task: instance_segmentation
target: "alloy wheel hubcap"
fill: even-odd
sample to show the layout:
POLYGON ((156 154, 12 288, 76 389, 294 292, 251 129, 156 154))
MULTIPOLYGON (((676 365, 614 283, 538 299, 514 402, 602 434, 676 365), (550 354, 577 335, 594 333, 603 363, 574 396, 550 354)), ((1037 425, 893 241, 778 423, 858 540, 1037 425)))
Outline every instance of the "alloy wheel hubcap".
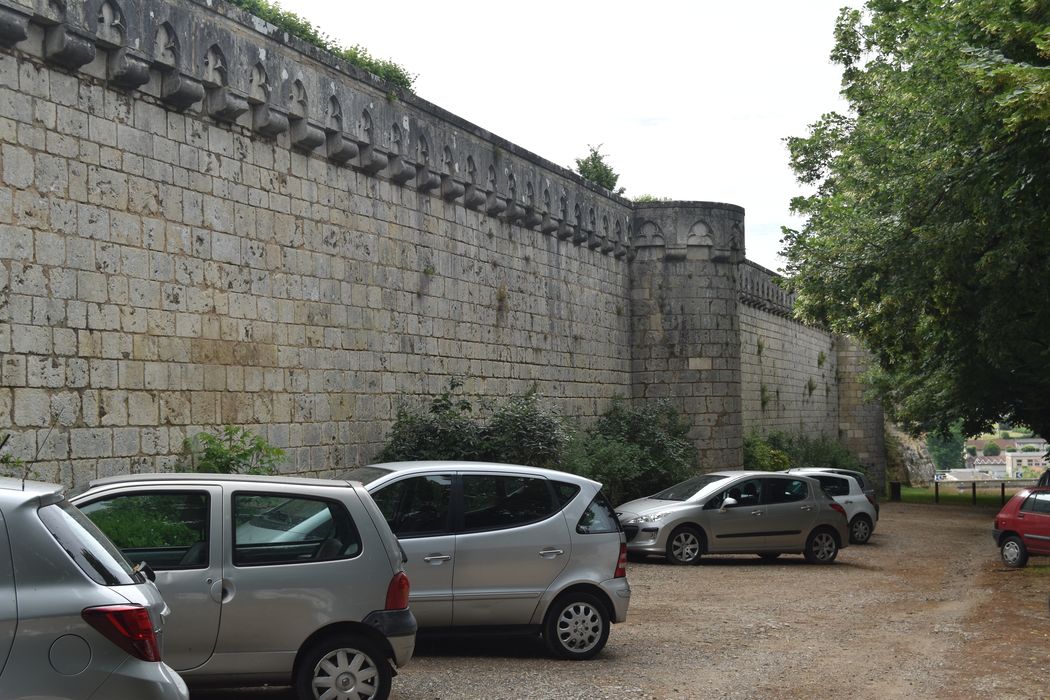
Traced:
POLYGON ((693 534, 687 532, 678 534, 674 539, 672 545, 672 551, 676 559, 680 561, 691 561, 699 554, 699 543, 697 539, 693 534))
POLYGON ((563 609, 558 619, 557 626, 558 637, 563 647, 577 653, 583 653, 589 651, 599 642, 602 632, 602 617, 598 610, 586 603, 573 603, 563 609))
POLYGON ((860 541, 866 540, 870 535, 869 527, 866 521, 862 520, 858 520, 854 525, 853 529, 854 533, 854 539, 860 541))
POLYGON ((1015 563, 1019 557, 1019 549, 1016 543, 1011 541, 1005 544, 1002 551, 1003 559, 1009 564, 1015 563))
POLYGON ((835 550, 835 544, 833 539, 830 534, 823 533, 815 537, 813 544, 813 551, 816 558, 822 561, 829 559, 833 554, 835 550))
POLYGON ((315 699, 324 700, 368 700, 377 696, 379 685, 379 671, 369 656, 355 649, 344 648, 332 651, 320 660, 315 668, 312 685, 315 699))

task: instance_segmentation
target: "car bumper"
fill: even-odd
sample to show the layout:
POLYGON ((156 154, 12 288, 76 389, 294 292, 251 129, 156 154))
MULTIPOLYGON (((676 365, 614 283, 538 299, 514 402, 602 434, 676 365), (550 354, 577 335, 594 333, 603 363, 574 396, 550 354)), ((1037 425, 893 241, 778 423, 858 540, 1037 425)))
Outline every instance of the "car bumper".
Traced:
POLYGON ((997 529, 993 529, 992 534, 993 538, 997 545, 999 544, 1001 535, 1003 531, 997 529))
POLYGON ((640 526, 630 525, 624 527, 630 538, 627 544, 627 552, 633 554, 653 554, 664 555, 666 550, 666 542, 661 528, 650 525, 640 526))
POLYGON ((410 609, 399 610, 376 611, 369 614, 364 621, 385 636, 391 646, 394 662, 397 667, 401 667, 408 663, 413 654, 418 626, 415 618, 410 609))
POLYGON ((612 622, 617 623, 624 622, 626 619, 631 596, 631 589, 626 577, 604 580, 600 585, 612 602, 613 607, 612 616, 612 622))
POLYGON ((91 696, 91 700, 112 700, 116 698, 125 698, 139 700, 189 700, 189 691, 183 679, 171 668, 163 663, 129 660, 113 672, 91 696))

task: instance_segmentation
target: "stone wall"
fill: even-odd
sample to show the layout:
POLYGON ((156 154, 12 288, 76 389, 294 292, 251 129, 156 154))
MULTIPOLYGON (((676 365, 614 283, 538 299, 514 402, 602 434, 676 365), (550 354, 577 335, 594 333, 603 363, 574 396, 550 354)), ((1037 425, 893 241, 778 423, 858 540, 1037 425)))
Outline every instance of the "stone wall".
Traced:
POLYGON ((138 0, 0 0, 0 430, 11 433, 10 453, 40 461, 40 476, 78 485, 97 475, 167 469, 187 435, 226 423, 247 426, 287 451, 289 472, 322 473, 373 459, 403 397, 431 397, 458 376, 470 397, 499 398, 534 387, 560 404, 563 413, 588 418, 602 413, 615 395, 671 399, 689 421, 705 469, 740 466, 742 430, 755 420, 817 432, 870 417, 859 403, 844 417, 823 385, 809 391, 839 359, 817 366, 823 335, 760 307, 783 294, 771 285, 750 289, 753 267, 744 260, 744 211, 735 205, 677 202, 636 206, 523 149, 306 44, 222 2, 138 0), (754 382, 779 390, 784 404, 754 413, 754 382), (769 355, 753 357, 757 336, 770 338, 769 355))

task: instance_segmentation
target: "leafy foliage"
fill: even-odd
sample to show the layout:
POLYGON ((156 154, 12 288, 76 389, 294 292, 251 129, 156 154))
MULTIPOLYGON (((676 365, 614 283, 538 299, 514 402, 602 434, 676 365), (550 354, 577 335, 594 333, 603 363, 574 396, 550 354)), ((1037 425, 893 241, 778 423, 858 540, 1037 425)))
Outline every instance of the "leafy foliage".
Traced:
POLYGON ((653 203, 668 202, 672 201, 670 198, 657 196, 649 194, 642 194, 631 199, 635 204, 653 203))
POLYGON ((926 441, 927 449, 938 470, 945 470, 962 467, 963 462, 963 453, 964 437, 961 431, 961 424, 955 423, 947 435, 933 434, 928 435, 926 441))
POLYGON ((172 519, 172 515, 182 503, 182 498, 178 496, 166 498, 155 496, 149 499, 123 498, 113 500, 106 508, 93 511, 90 515, 91 519, 120 549, 189 546, 198 540, 197 534, 186 523, 172 519))
POLYGON ((586 179, 616 194, 623 194, 624 188, 615 189, 619 176, 605 161, 605 156, 600 152, 601 144, 597 146, 588 145, 589 152, 587 156, 575 159, 577 172, 586 179))
MULTIPOLYGON (((21 479, 26 477, 26 467, 23 460, 7 452, 0 453, 0 476, 4 476, 12 478, 17 478, 21 479)), ((3 450, 10 438, 10 434, 4 434, 0 439, 0 450, 3 450)))
POLYGON ((985 456, 996 456, 1000 455, 1002 451, 999 445, 993 442, 988 442, 983 448, 981 453, 985 456))
POLYGON ((851 453, 841 444, 834 440, 822 437, 817 438, 777 431, 763 437, 754 433, 745 438, 744 453, 744 468, 769 471, 803 467, 836 469, 848 469, 863 472, 867 471, 851 453))
POLYGON ((270 445, 265 439, 244 428, 226 425, 216 434, 202 432, 185 439, 176 468, 183 471, 229 474, 274 474, 285 455, 283 450, 270 445))
POLYGON ((405 68, 392 61, 374 58, 366 49, 359 45, 345 47, 315 27, 310 22, 296 14, 282 9, 278 3, 267 0, 227 0, 231 3, 293 35, 383 79, 394 85, 412 91, 415 76, 407 72, 405 68))
POLYGON ((843 67, 843 93, 850 106, 849 114, 824 114, 804 137, 787 140, 797 180, 814 188, 813 195, 794 199, 792 209, 808 218, 801 231, 784 229, 786 271, 800 316, 861 339, 878 362, 870 380, 894 419, 912 432, 948 432, 960 420, 965 434, 978 434, 1000 417, 1029 424, 1039 434, 1050 434, 1050 294, 1050 206, 1050 4, 1034 0, 869 0, 864 13, 846 8, 840 13, 832 58, 843 67))
POLYGON ((620 398, 590 429, 581 429, 542 401, 535 391, 508 398, 494 406, 487 422, 475 416, 471 401, 452 395, 463 383, 454 379, 444 393, 432 399, 427 408, 402 404, 379 459, 383 461, 438 459, 472 460, 530 465, 578 473, 601 482, 614 503, 648 494, 688 476, 695 468, 695 450, 688 436, 688 428, 670 404, 663 401, 633 408, 620 398))

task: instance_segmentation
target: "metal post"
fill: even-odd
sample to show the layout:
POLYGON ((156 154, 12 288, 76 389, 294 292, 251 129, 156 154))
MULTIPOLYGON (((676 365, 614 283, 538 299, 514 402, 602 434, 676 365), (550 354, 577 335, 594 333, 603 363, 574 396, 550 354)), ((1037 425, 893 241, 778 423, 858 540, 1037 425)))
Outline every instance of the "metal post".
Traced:
POLYGON ((935 504, 940 502, 939 501, 939 481, 935 480, 935 504))
POLYGON ((972 504, 976 506, 977 500, 977 492, 976 481, 971 482, 972 492, 972 504))
POLYGON ((1005 482, 1001 482, 1001 505, 1005 505, 1005 482))

